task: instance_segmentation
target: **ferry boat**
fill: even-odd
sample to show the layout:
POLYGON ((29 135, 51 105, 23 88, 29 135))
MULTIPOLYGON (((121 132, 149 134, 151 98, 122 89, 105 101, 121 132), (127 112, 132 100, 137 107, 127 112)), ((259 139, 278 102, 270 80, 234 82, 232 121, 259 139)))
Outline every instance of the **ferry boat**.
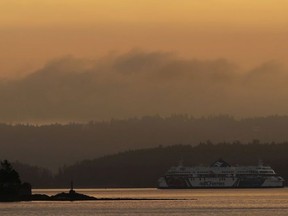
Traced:
POLYGON ((277 188, 284 187, 284 179, 275 173, 275 171, 269 166, 265 166, 259 162, 258 166, 232 166, 220 158, 219 160, 215 161, 211 166, 207 167, 202 166, 192 167, 188 167, 181 164, 175 167, 171 167, 165 175, 158 180, 158 188, 163 189, 167 189, 194 188, 277 188))

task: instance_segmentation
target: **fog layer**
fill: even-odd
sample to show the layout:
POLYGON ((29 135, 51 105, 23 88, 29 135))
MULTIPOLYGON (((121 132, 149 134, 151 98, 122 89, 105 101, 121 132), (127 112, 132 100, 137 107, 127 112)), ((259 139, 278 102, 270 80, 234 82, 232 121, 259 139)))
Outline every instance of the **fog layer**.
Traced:
POLYGON ((41 69, 23 78, 16 80, 2 80, 0 84, 0 122, 67 121, 106 120, 113 118, 127 118, 137 116, 160 114, 164 116, 176 113, 184 113, 196 116, 227 114, 238 117, 259 116, 277 114, 288 114, 288 78, 288 71, 283 65, 272 62, 264 63, 256 68, 244 71, 240 66, 223 59, 210 60, 190 59, 183 59, 173 54, 157 52, 149 52, 133 51, 123 55, 106 56, 95 60, 81 59, 70 57, 54 60, 41 69))

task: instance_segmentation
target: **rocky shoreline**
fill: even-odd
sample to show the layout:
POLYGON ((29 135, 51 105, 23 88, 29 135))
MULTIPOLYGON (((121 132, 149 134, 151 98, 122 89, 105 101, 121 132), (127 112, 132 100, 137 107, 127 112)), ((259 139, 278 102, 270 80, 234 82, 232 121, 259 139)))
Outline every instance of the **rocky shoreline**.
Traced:
POLYGON ((90 200, 97 200, 97 198, 83 194, 78 193, 74 191, 75 192, 64 193, 66 192, 59 193, 55 195, 49 196, 45 194, 32 194, 30 198, 31 201, 73 201, 90 200))
POLYGON ((32 194, 29 200, 22 200, 25 201, 118 201, 125 200, 123 201, 132 200, 144 201, 151 200, 187 200, 185 199, 175 199, 147 198, 102 198, 98 198, 75 192, 76 191, 71 192, 71 191, 68 193, 63 192, 55 195, 50 196, 43 194, 32 194))

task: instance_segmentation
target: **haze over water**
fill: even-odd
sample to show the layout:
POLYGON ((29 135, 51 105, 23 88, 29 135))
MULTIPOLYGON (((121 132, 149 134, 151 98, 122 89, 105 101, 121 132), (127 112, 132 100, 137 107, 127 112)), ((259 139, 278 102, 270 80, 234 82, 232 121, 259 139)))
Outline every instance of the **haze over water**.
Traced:
MULTIPOLYGON (((146 198, 169 199, 179 199, 177 200, 149 200, 141 201, 137 200, 119 201, 95 201, 65 202, 29 202, 7 203, 1 203, 0 208, 1 216, 48 216, 61 215, 65 216, 92 215, 104 215, 108 216, 117 215, 125 215, 129 216, 136 215, 171 215, 175 216, 186 215, 215 216, 245 215, 250 216, 267 216, 276 215, 283 216, 287 215, 288 209, 288 188, 282 188, 280 189, 227 189, 221 190, 216 189, 176 190, 140 189, 94 189, 76 190, 76 191, 100 198, 146 198)), ((34 190, 33 193, 45 193, 50 195, 59 192, 66 191, 64 190, 34 190)))

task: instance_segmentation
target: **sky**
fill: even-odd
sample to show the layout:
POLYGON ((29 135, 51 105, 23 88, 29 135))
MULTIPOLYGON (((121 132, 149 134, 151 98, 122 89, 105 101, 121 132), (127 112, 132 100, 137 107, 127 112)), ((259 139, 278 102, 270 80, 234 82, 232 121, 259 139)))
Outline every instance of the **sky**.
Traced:
POLYGON ((40 0, 1 0, 0 5, 0 74, 1 102, 9 114, 4 112, 0 113, 0 120, 9 121, 39 119, 59 119, 70 106, 65 107, 61 102, 66 100, 75 101, 79 98, 86 98, 81 107, 63 119, 77 116, 76 120, 94 118, 105 119, 115 117, 129 117, 128 113, 137 115, 186 112, 197 115, 204 115, 221 113, 242 116, 278 114, 286 114, 287 103, 277 101, 286 99, 286 88, 279 85, 286 73, 288 42, 288 1, 284 0, 158 0, 40 0), (206 87, 211 86, 201 94, 202 85, 196 91, 179 81, 203 70, 206 87), (75 67, 82 77, 92 73, 94 78, 100 73, 102 80, 104 70, 106 78, 100 84, 96 77, 87 92, 80 90, 89 85, 84 81, 76 86, 70 82, 75 75, 75 67), (142 74, 153 77, 147 70, 154 71, 158 87, 150 88, 148 80, 138 80, 142 76, 131 75, 131 71, 141 71, 140 67, 145 70, 142 74), (237 84, 231 86, 232 80, 219 84, 219 79, 210 77, 216 70, 235 78, 237 84), (121 97, 134 102, 138 107, 111 108, 110 113, 104 112, 106 106, 116 107, 121 97), (180 73, 179 80, 164 73, 159 81, 160 72, 176 61, 175 72, 170 69, 170 74, 180 73), (230 99, 238 97, 238 101, 220 105, 212 94, 216 91, 220 99, 229 95, 230 99), (99 99, 92 86, 96 85, 105 92, 110 92, 109 103, 105 101, 105 95, 99 99), (45 90, 41 83, 53 83, 52 79, 59 79, 66 77, 62 84, 49 86, 45 90), (93 108, 102 100, 100 112, 88 115, 86 109, 93 108), (130 59, 133 64, 127 64, 130 68, 121 69, 117 63, 130 59), (122 86, 119 97, 111 93, 116 85, 122 86), (49 98, 44 106, 39 105, 42 97, 41 92, 49 98), (129 71, 129 85, 123 85, 127 82, 127 77, 123 78, 121 71, 129 71), (45 107, 54 106, 55 113, 45 114, 45 107), (70 92, 64 94, 59 88, 66 85, 70 92), (165 103, 158 104, 161 94, 170 95, 164 97, 165 103), (254 79, 255 83, 247 83, 252 75, 260 79, 254 79), (37 113, 32 116, 32 111, 21 111, 19 108, 33 110, 37 113), (265 106, 258 110, 256 101, 265 106), (153 69, 147 66, 147 62, 156 65, 153 69), (174 105, 176 101, 182 105, 178 108, 174 105), (30 77, 41 77, 41 81, 33 79, 30 77), (62 112, 55 107, 64 106, 62 112), (154 88, 155 98, 150 99, 154 88), (247 108, 239 110, 239 104, 247 108), (268 91, 262 84, 270 86, 268 91), (27 82, 35 88, 31 90, 27 82), (174 92, 170 90, 178 86, 174 92), (60 90, 63 94, 56 95, 60 90), (54 96, 48 93, 55 92, 54 96), (245 85, 250 86, 244 90, 245 85), (250 107, 251 102, 254 108, 250 107))

